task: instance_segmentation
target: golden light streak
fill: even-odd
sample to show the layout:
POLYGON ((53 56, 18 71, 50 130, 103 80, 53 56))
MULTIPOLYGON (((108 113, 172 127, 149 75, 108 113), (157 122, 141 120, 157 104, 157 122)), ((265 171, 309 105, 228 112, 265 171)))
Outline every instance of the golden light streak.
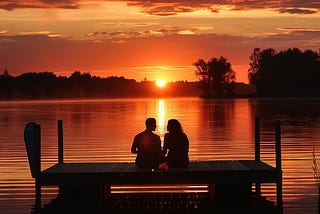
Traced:
POLYGON ((164 99, 159 99, 158 102, 158 130, 161 135, 163 135, 165 132, 165 104, 164 99))

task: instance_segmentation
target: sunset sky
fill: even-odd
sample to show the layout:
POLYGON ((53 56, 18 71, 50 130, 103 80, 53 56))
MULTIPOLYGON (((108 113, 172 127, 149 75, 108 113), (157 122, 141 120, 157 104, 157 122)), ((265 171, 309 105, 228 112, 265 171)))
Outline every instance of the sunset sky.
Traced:
POLYGON ((320 0, 314 0, 158 0, 106 1, 92 0, 0 0, 0 72, 7 68, 10 75, 16 76, 22 73, 48 71, 53 72, 58 76, 69 76, 73 71, 89 72, 93 75, 104 77, 111 76, 122 76, 139 81, 143 79, 173 81, 184 80, 193 81, 197 80, 193 63, 200 58, 207 60, 213 57, 224 56, 230 61, 235 72, 237 82, 248 82, 247 73, 249 66, 249 57, 254 48, 273 48, 279 51, 294 47, 319 51, 320 45, 320 0))

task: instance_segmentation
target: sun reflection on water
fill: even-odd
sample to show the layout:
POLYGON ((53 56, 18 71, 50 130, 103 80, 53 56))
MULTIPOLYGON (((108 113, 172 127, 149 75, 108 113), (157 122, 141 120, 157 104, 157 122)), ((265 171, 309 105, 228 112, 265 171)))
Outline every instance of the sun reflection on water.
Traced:
POLYGON ((165 108, 164 101, 163 99, 159 99, 158 102, 158 130, 160 135, 163 135, 165 131, 165 108))

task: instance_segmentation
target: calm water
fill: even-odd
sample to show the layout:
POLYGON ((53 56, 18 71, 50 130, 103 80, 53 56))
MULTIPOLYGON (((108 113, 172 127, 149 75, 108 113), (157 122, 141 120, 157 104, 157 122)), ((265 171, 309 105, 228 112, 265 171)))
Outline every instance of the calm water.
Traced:
MULTIPOLYGON (((34 181, 31 177, 23 140, 23 133, 25 125, 31 121, 40 123, 42 132, 42 170, 57 162, 57 120, 63 120, 64 139, 65 145, 65 162, 134 161, 135 156, 130 153, 130 148, 133 136, 144 129, 144 122, 147 117, 156 117, 158 124, 156 132, 163 138, 168 119, 175 118, 180 120, 190 140, 190 160, 254 159, 254 117, 258 115, 261 119, 261 159, 275 167, 274 138, 274 121, 278 119, 282 121, 282 152, 284 213, 317 213, 318 194, 312 170, 312 153, 313 147, 320 153, 320 99, 271 99, 203 100, 196 98, 182 98, 180 99, 128 99, 92 100, 33 101, 0 102, 0 207, 1 213, 29 213, 34 203, 34 181)), ((275 185, 263 185, 262 193, 270 200, 275 201, 275 185)), ((56 196, 56 188, 43 188, 43 203, 48 202, 56 196)))

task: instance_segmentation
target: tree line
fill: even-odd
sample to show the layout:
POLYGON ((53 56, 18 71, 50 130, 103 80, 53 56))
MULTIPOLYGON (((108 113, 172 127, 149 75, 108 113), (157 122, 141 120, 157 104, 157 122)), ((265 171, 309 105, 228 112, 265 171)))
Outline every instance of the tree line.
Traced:
MULTIPOLYGON (((284 51, 277 52, 276 50, 271 48, 262 50, 258 48, 255 48, 249 58, 250 60, 248 74, 249 83, 255 86, 257 92, 255 96, 266 97, 270 96, 277 97, 283 97, 320 96, 320 57, 319 53, 309 50, 302 51, 297 48, 290 48, 284 51)), ((199 85, 202 91, 201 97, 234 97, 235 75, 230 63, 226 58, 221 56, 220 58, 213 57, 213 58, 207 61, 200 59, 194 63, 199 81, 199 85)))
POLYGON ((73 72, 69 77, 63 76, 57 76, 52 72, 32 72, 24 73, 16 77, 11 76, 7 70, 4 70, 0 76, 0 99, 54 99, 85 98, 103 98, 108 97, 112 98, 119 97, 149 97, 192 96, 197 96, 197 85, 195 82, 179 81, 170 83, 164 88, 157 88, 154 81, 150 81, 146 80, 139 82, 133 79, 127 79, 124 77, 111 76, 104 78, 96 76, 92 76, 90 73, 77 71, 73 72))
POLYGON ((288 49, 285 51, 278 52, 272 48, 263 50, 256 48, 250 56, 250 66, 248 76, 250 83, 255 85, 260 96, 320 96, 320 58, 319 53, 309 50, 302 51, 297 48, 288 49))
MULTIPOLYGON (((198 96, 206 98, 229 97, 239 97, 235 90, 236 86, 236 76, 231 64, 226 57, 221 56, 219 58, 214 57, 207 61, 200 59, 193 63, 198 81, 194 82, 180 81, 168 83, 166 87, 162 88, 157 88, 154 81, 145 80, 140 82, 122 77, 112 76, 104 78, 93 76, 89 73, 77 71, 73 72, 70 77, 58 76, 51 72, 32 72, 21 74, 20 76, 14 77, 9 74, 8 70, 4 70, 0 76, 0 99, 34 99, 57 98, 92 98, 115 97, 166 97, 189 96, 198 96)), ((248 80, 251 85, 256 87, 256 93, 245 96, 255 96, 264 97, 271 96, 275 97, 284 96, 290 97, 307 96, 320 96, 320 57, 319 53, 309 50, 302 51, 297 48, 291 48, 284 51, 277 51, 271 48, 262 50, 255 47, 249 58, 248 80)))

